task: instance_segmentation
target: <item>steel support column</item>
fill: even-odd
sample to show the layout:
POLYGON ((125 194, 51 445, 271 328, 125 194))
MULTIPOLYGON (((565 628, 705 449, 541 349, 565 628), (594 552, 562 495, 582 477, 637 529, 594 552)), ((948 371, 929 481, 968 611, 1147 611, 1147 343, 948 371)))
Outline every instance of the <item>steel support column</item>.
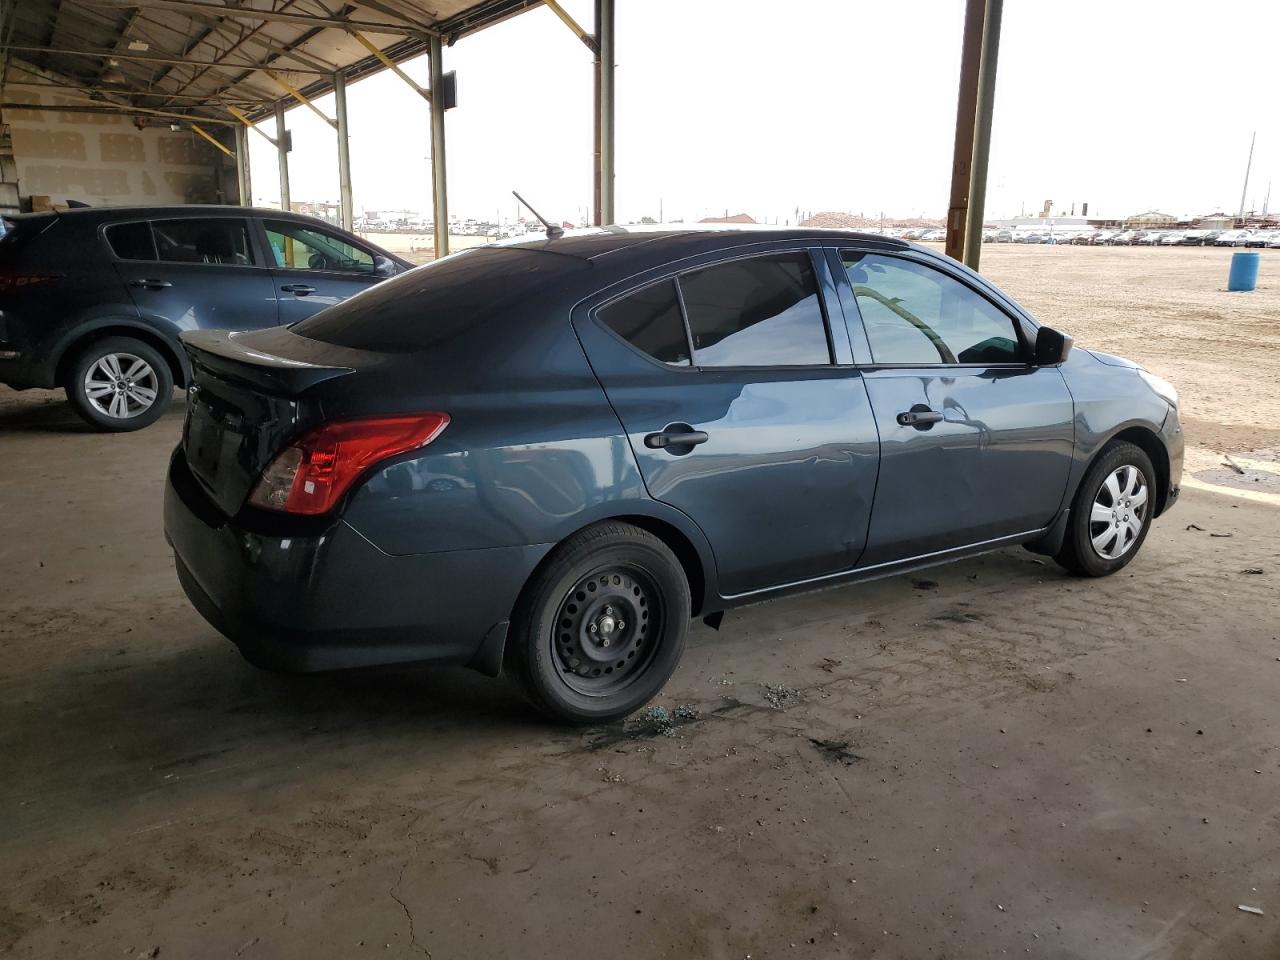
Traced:
POLYGON ((281 210, 287 211, 291 210, 287 141, 284 104, 278 102, 275 106, 276 136, 276 145, 278 156, 280 195, 281 210))
POLYGON ((976 119, 968 205, 964 257, 965 264, 975 271, 979 268, 982 239, 989 155, 1002 15, 1003 0, 986 0, 976 113, 976 119))
POLYGON ((946 231, 945 253, 958 261, 964 257, 978 90, 986 0, 966 0, 951 185, 946 231))
POLYGON ((595 55, 594 60, 595 82, 594 86, 595 118, 595 185, 594 222, 598 225, 613 223, 615 219, 615 172, 614 167, 615 147, 615 44, 614 40, 615 0, 595 0, 595 55))
POLYGON ((249 148, 247 130, 243 125, 237 125, 235 129, 235 155, 237 175, 237 184, 239 195, 239 204, 243 206, 252 206, 252 195, 249 158, 249 148))
POLYGON ((434 235, 434 250, 436 258, 448 255, 448 217, 445 136, 445 111, 443 105, 443 97, 437 95, 442 88, 443 78, 442 45, 439 35, 433 35, 429 42, 430 78, 430 91, 433 96, 430 110, 432 183, 434 235))
POLYGON ((354 221, 352 183, 350 165, 347 107, 345 77, 340 71, 333 75, 338 149, 340 223, 345 230, 353 230, 354 221))

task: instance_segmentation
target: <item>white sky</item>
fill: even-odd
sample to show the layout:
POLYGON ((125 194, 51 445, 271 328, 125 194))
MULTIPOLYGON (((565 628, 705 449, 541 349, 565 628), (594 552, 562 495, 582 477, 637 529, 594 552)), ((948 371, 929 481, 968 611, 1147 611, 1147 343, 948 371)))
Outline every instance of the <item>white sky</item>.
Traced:
MULTIPOLYGON (((963 14, 963 0, 617 0, 617 220, 624 223, 664 211, 667 220, 742 212, 783 223, 800 211, 837 210, 894 216, 943 215, 947 209, 963 14)), ((1178 215, 1238 209, 1251 131, 1258 134, 1247 205, 1261 207, 1270 177, 1278 180, 1272 210, 1280 206, 1280 114, 1274 52, 1280 34, 1278 0, 1053 0, 1005 0, 986 215, 995 217, 1089 201, 1091 216, 1121 216, 1153 208, 1178 215)), ((485 219, 516 213, 510 190, 516 187, 551 220, 589 218, 592 198, 591 54, 547 8, 538 8, 445 48, 445 70, 457 70, 459 107, 446 113, 450 214, 485 219)), ((347 88, 356 210, 430 210, 428 106, 396 76, 386 71, 347 88)), ((304 108, 290 110, 292 200, 337 200, 337 149, 331 129, 304 108)), ((251 136, 254 202, 278 203, 275 151, 265 140, 251 136)), ((565 7, 590 30, 591 0, 565 0, 565 7)), ((424 58, 405 69, 425 86, 428 72, 424 58)), ((332 116, 332 96, 318 102, 332 116)))

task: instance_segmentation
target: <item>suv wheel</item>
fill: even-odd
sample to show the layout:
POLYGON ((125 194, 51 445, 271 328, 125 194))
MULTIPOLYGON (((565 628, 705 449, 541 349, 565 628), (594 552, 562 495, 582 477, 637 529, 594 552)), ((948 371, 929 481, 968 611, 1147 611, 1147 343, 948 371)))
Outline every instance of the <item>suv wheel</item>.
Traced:
POLYGON ((172 395, 173 379, 168 363, 153 347, 139 340, 126 337, 108 337, 91 343, 79 353, 69 371, 65 387, 69 400, 81 417, 99 430, 120 432, 140 429, 149 425, 160 417, 172 395))
POLYGON ((656 695, 672 674, 684 650, 691 605, 690 591, 683 569, 670 549, 654 535, 626 523, 604 522, 585 529, 561 544, 530 580, 517 606, 507 649, 511 665, 533 705, 559 720, 582 724, 611 722, 629 715, 656 695))
POLYGON ((1124 441, 1113 441, 1104 450, 1087 472, 1073 501, 1067 534, 1062 549, 1055 559, 1066 569, 1079 576, 1107 576, 1126 566, 1140 549, 1149 530, 1155 506, 1155 472, 1149 456, 1138 446, 1124 441))

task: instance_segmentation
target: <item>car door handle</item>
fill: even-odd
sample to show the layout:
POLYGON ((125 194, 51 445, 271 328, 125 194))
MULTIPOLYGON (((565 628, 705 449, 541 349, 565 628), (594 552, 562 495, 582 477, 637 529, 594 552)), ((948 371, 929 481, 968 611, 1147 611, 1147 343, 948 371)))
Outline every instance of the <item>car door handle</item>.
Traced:
POLYGON ((280 289, 294 294, 297 296, 305 296, 315 292, 317 290, 312 286, 299 283, 281 285, 280 289))
POLYGON ((135 279, 130 281, 130 286, 137 288, 154 289, 160 289, 169 288, 173 285, 170 281, 146 278, 144 279, 135 279))
POLYGON ((922 409, 913 409, 909 411, 899 413, 896 418, 899 425, 919 427, 943 421, 944 417, 943 413, 926 408, 922 409))
POLYGON ((663 431, 649 434, 645 436, 644 441, 645 446, 652 449, 660 449, 690 447, 707 442, 710 436, 705 432, 689 429, 673 429, 669 427, 663 431))

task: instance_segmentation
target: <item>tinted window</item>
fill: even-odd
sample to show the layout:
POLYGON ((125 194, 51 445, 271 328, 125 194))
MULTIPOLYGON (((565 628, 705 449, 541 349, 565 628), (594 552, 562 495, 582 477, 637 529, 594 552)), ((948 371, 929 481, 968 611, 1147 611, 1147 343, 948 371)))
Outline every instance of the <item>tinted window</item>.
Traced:
POLYGON ((135 260, 156 260, 156 254, 149 223, 144 222, 114 224, 106 228, 105 236, 114 254, 120 259, 135 260))
POLYGON ((264 224, 275 267, 285 268, 373 274, 376 269, 372 253, 353 245, 336 235, 304 225, 283 221, 265 220, 264 224))
POLYGON ((162 220, 153 222, 156 245, 160 260, 168 262, 240 265, 253 265, 253 261, 246 220, 202 218, 190 220, 162 220))
POLYGON ((759 366, 829 364, 830 356, 821 307, 809 255, 803 252, 742 259, 686 274, 680 278, 697 366, 759 366))
POLYGON ((673 364, 689 364, 688 342, 674 281, 665 281, 633 293, 601 309, 597 315, 604 324, 639 350, 660 361, 673 364))
POLYGON ((451 255, 372 286, 347 300, 293 325, 290 329, 306 337, 353 348, 393 352, 411 352, 431 347, 503 310, 537 310, 533 297, 542 290, 590 268, 586 261, 553 253, 496 246, 475 248, 451 255))
POLYGON ((864 324, 875 363, 926 364, 953 363, 969 364, 1018 362, 1021 358, 1018 337, 1013 320, 994 305, 959 282, 930 267, 890 257, 844 253, 844 262, 864 324))

